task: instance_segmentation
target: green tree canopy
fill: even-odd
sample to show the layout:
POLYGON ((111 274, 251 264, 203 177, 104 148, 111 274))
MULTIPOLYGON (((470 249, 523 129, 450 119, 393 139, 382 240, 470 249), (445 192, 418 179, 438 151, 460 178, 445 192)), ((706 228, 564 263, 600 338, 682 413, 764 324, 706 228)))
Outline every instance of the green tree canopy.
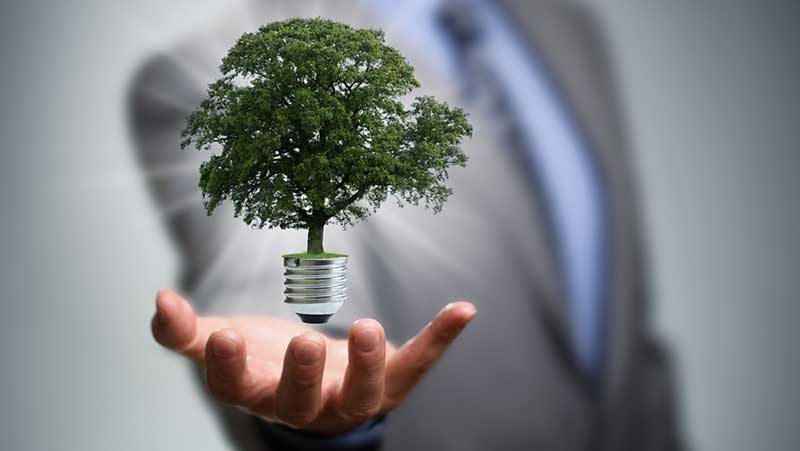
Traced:
POLYGON ((418 97, 408 108, 398 99, 419 85, 411 65, 398 51, 385 44, 382 30, 358 29, 326 19, 297 19, 269 23, 254 33, 243 34, 221 62, 221 77, 209 85, 207 96, 190 116, 182 133, 182 147, 193 144, 199 149, 219 148, 200 168, 200 185, 209 215, 225 199, 232 201, 235 215, 254 227, 309 229, 309 253, 323 253, 322 234, 325 223, 333 222, 346 226, 367 217, 391 195, 400 203, 423 204, 438 213, 452 191, 445 184, 451 165, 465 166, 467 158, 459 146, 464 137, 473 132, 463 110, 440 103, 428 96, 418 97))

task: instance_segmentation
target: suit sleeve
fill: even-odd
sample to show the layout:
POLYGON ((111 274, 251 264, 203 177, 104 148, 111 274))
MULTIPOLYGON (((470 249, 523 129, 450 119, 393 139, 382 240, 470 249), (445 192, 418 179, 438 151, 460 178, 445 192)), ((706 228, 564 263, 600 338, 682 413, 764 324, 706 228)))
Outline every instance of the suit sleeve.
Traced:
MULTIPOLYGON (((160 55, 148 59, 135 75, 128 92, 128 110, 129 124, 137 158, 157 207, 158 212, 180 256, 182 288, 190 292, 195 288, 203 274, 221 252, 224 243, 222 238, 225 220, 219 215, 208 216, 203 208, 201 194, 198 187, 200 163, 206 155, 193 149, 180 150, 180 133, 185 124, 186 115, 201 102, 206 87, 201 81, 193 80, 184 67, 185 63, 174 57, 160 55)), ((199 305, 202 311, 209 305, 199 305)))
POLYGON ((193 61, 190 55, 198 53, 185 50, 176 50, 167 55, 160 55, 147 60, 133 78, 128 94, 129 123, 136 154, 159 214, 178 253, 180 286, 191 298, 198 311, 204 314, 261 314, 292 319, 292 312, 281 307, 282 273, 276 266, 280 265, 278 256, 285 252, 297 235, 285 230, 253 230, 234 217, 232 207, 227 203, 221 204, 210 216, 205 210, 199 183, 199 166, 215 149, 198 151, 195 147, 180 148, 181 132, 185 126, 187 115, 199 105, 215 72, 213 65, 202 61, 193 61))

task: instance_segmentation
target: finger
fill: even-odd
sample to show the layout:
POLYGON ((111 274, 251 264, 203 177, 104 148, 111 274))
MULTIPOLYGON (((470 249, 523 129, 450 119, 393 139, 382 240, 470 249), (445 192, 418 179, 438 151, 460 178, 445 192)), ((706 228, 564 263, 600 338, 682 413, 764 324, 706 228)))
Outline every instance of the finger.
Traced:
POLYGON ((224 329, 219 331, 212 333, 207 342, 205 349, 206 373, 206 381, 209 391, 217 400, 231 404, 242 404, 249 398, 252 389, 251 377, 247 367, 246 346, 244 341, 240 335, 232 329, 224 329))
POLYGON ((156 306, 156 312, 151 322, 152 333, 157 342, 167 348, 183 354, 202 364, 204 358, 204 350, 208 338, 213 331, 225 326, 225 322, 221 319, 213 318, 198 318, 190 303, 177 293, 171 290, 162 290, 157 293, 156 306))
POLYGON ((350 330, 348 341, 348 366, 346 371, 340 396, 341 402, 341 410, 344 416, 355 422, 364 421, 378 414, 382 404, 384 391, 386 352, 386 345, 384 332, 380 323, 371 319, 363 319, 355 322, 350 330))
POLYGON ((277 390, 276 399, 276 415, 278 419, 293 427, 301 428, 314 420, 321 408, 321 387, 325 358, 325 342, 321 336, 312 332, 307 332, 296 336, 289 343, 285 356, 283 369, 277 390))
POLYGON ((386 392, 385 397, 390 405, 398 404, 441 357, 459 334, 474 317, 478 310, 469 302, 460 301, 449 304, 439 312, 437 316, 410 341, 398 350, 386 364, 386 392))
POLYGON ((192 345, 197 334, 197 322, 195 313, 189 303, 174 291, 170 290, 160 290, 156 298, 156 312, 153 318, 152 327, 154 338, 162 345, 167 348, 181 352, 192 345))

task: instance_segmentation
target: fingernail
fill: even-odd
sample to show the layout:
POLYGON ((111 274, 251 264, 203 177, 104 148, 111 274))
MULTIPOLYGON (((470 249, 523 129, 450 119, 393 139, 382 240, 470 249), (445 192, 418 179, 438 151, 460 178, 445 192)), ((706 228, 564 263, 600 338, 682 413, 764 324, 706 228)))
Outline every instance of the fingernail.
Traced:
POLYGON ((369 327, 361 330, 356 333, 354 337, 355 344, 358 349, 363 352, 369 352, 377 347, 380 339, 378 332, 373 328, 369 327))
POLYGON ((466 314, 467 319, 471 319, 470 320, 476 316, 477 312, 477 310, 474 305, 470 305, 467 310, 467 316, 466 314))
POLYGON ((293 346, 293 354, 296 361, 303 365, 311 365, 318 361, 322 355, 322 346, 318 343, 314 341, 306 339, 307 340, 302 340, 293 346))
POLYGON ((222 337, 216 337, 213 341, 212 346, 212 350, 215 356, 222 359, 228 359, 233 357, 236 355, 238 348, 237 344, 232 340, 228 338, 222 337))

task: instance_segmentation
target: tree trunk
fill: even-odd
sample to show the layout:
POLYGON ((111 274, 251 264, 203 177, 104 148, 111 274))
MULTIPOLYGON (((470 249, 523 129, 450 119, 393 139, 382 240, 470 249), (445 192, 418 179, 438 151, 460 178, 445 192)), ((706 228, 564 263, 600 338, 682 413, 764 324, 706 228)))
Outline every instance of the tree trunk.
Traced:
POLYGON ((324 227, 324 223, 320 224, 310 225, 308 229, 307 249, 307 253, 315 254, 319 254, 324 253, 323 242, 324 227))

